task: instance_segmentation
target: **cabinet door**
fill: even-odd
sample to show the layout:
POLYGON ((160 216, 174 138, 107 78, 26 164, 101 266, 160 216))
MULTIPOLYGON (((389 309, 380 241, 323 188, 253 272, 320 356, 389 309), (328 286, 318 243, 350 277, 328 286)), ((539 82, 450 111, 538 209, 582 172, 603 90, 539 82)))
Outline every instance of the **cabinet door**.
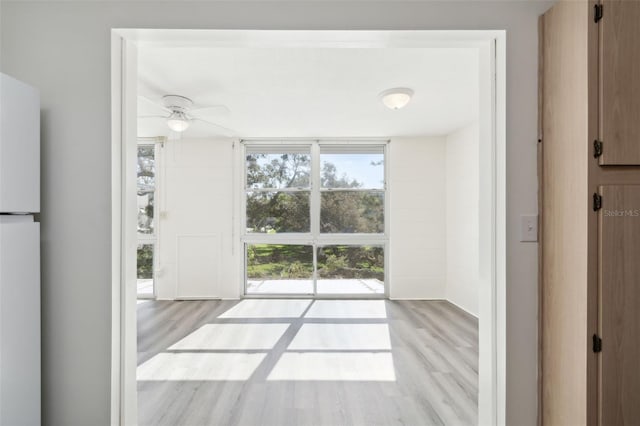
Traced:
POLYGON ((640 0, 602 0, 603 16, 599 23, 600 51, 600 138, 605 145, 600 161, 600 165, 640 165, 640 0))
POLYGON ((602 349, 599 362, 600 404, 600 425, 637 425, 640 418, 640 185, 608 185, 600 188, 602 199, 602 208, 599 213, 599 260, 600 330, 602 341, 602 349))

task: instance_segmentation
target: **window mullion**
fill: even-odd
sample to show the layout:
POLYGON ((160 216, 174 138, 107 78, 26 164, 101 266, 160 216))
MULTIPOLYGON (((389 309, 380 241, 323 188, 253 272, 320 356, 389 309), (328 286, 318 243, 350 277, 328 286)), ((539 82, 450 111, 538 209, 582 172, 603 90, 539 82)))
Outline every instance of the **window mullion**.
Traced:
POLYGON ((320 232, 320 188, 321 184, 320 179, 320 150, 317 142, 311 146, 311 159, 312 163, 311 172, 311 227, 312 237, 315 242, 320 232))
POLYGON ((317 242, 320 231, 320 189, 321 183, 320 178, 321 174, 320 167, 320 148, 317 140, 311 147, 311 159, 312 163, 311 172, 311 230, 313 245, 313 289, 314 295, 317 295, 317 242))

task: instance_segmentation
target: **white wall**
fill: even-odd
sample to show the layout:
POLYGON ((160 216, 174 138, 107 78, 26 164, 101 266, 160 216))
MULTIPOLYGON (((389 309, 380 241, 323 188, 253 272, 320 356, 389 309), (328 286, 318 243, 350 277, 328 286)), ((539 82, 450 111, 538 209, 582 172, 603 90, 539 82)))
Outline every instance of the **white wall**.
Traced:
POLYGON ((236 262, 238 242, 234 242, 233 223, 233 178, 234 168, 233 141, 228 139, 183 139, 179 141, 168 141, 160 151, 159 168, 158 205, 158 244, 159 268, 156 274, 156 294, 159 299, 168 299, 196 297, 201 298, 237 298, 239 289, 236 262))
POLYGON ((83 2, 22 0, 0 2, 0 70, 40 89, 42 104, 42 239, 43 414, 46 425, 104 425, 110 423, 111 289, 111 201, 110 32, 111 28, 318 29, 390 30, 503 29, 507 30, 507 129, 507 201, 506 294, 498 295, 506 311, 506 360, 499 360, 506 364, 506 425, 536 425, 537 404, 537 245, 519 243, 519 214, 537 212, 536 144, 537 120, 537 17, 551 6, 552 1, 494 2, 475 1, 355 2, 275 2, 267 1, 209 2, 153 1, 83 2))
POLYGON ((478 317, 478 299, 480 282, 479 275, 479 191, 480 187, 479 172, 479 136, 477 124, 471 124, 446 136, 446 279, 446 299, 473 315, 478 317))
POLYGON ((390 221, 389 266, 390 297, 396 299, 442 299, 446 297, 445 282, 446 265, 445 258, 446 253, 445 214, 445 137, 426 137, 424 138, 394 138, 389 146, 388 177, 390 203, 388 212, 390 221))

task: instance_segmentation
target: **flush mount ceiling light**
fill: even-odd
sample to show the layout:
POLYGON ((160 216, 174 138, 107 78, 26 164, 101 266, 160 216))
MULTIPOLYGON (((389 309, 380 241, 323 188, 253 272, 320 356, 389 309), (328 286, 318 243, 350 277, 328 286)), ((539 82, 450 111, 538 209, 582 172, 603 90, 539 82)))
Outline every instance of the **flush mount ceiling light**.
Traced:
POLYGON ((379 95, 384 105, 390 109, 397 110, 402 108, 406 106, 410 101, 413 95, 413 90, 406 88, 393 88, 384 91, 379 95))

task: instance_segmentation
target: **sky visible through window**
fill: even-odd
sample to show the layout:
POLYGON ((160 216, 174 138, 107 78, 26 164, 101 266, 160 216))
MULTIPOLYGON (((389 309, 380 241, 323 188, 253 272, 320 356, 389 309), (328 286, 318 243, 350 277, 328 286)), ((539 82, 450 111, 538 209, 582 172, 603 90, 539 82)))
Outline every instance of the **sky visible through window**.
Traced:
POLYGON ((336 168, 336 173, 337 177, 341 177, 345 175, 350 179, 355 179, 360 183, 362 188, 383 188, 384 184, 384 154, 321 154, 321 169, 325 162, 333 164, 336 168))

